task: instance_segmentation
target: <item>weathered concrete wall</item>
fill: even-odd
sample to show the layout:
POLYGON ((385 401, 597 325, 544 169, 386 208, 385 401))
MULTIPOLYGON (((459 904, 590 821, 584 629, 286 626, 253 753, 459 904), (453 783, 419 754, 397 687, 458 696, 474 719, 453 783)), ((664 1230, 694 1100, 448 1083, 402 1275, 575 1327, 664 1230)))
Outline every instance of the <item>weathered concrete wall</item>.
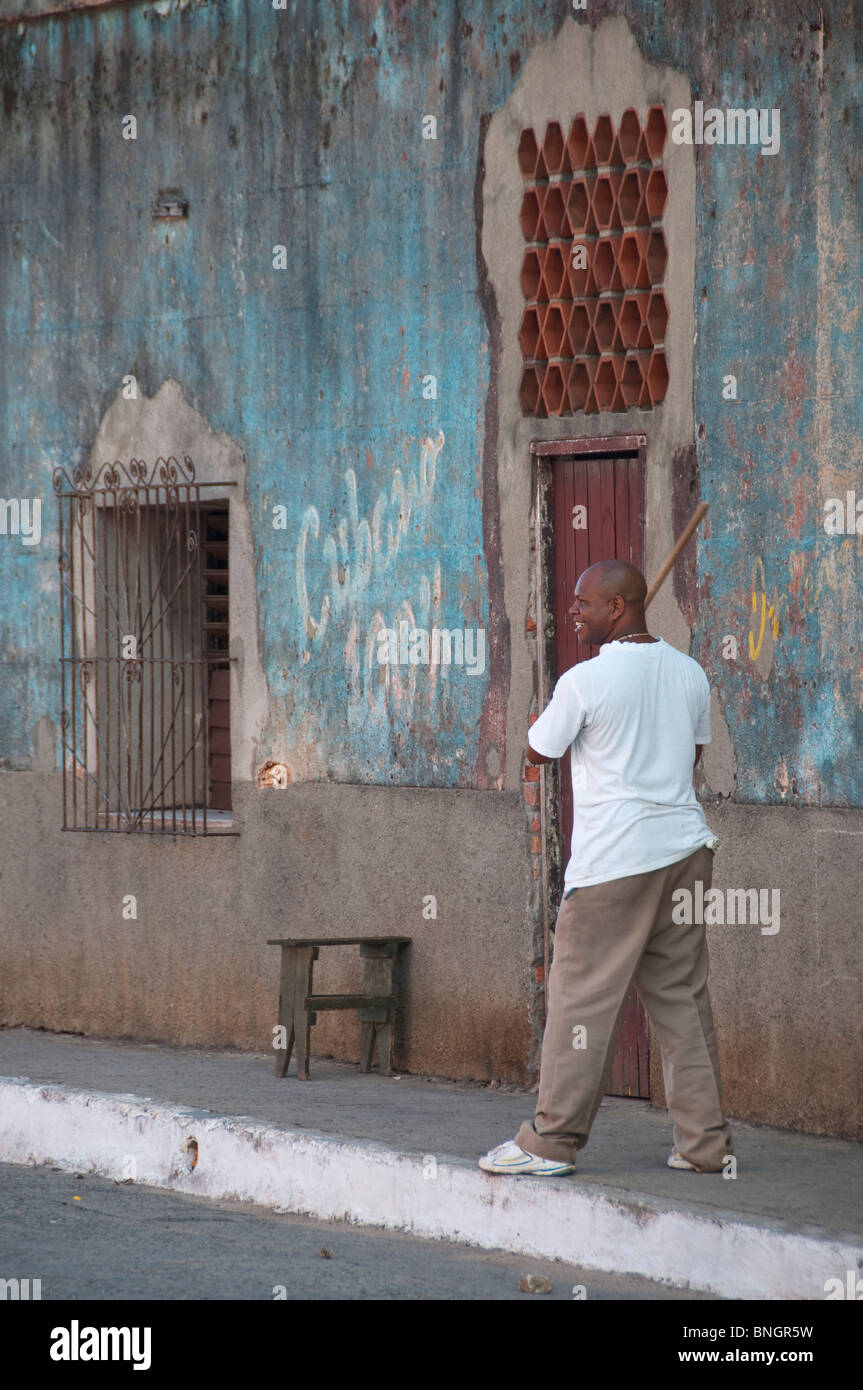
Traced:
MULTIPOLYGON (((742 807, 728 802, 706 808, 708 820, 720 840, 712 881, 727 898, 728 890, 748 886, 778 890, 776 922, 708 925, 711 997, 720 1049, 724 1098, 729 1113, 752 1120, 852 1138, 863 1137, 860 1071, 861 964, 859 867, 863 850, 863 814, 839 810, 742 807)), ((652 1098, 660 1103, 664 1095, 658 1048, 651 1049, 652 1098)))
MULTIPOLYGON (((518 800, 508 793, 490 798, 479 792, 302 785, 263 793, 241 782, 235 807, 240 836, 199 839, 57 833, 58 778, 24 773, 3 777, 0 828, 4 845, 4 936, 0 1015, 4 1024, 28 1023, 60 1031, 261 1049, 271 1045, 277 1019, 279 951, 265 944, 269 936, 389 934, 413 938, 401 983, 406 995, 396 1060, 409 1071, 527 1083, 529 970, 522 925, 527 887, 527 863, 512 852, 522 832, 518 800), (123 897, 137 898, 137 920, 124 920, 123 897), (423 916, 423 897, 437 898, 437 918, 423 916)), ((356 949, 324 949, 315 968, 315 988, 329 994, 361 988, 362 968, 356 949)), ((355 1059, 359 1057, 359 1026, 353 1016, 321 1015, 311 1037, 315 1053, 355 1059)))
MULTIPOLYGON (((823 32, 794 12, 746 4, 696 15, 684 4, 592 2, 586 16, 566 4, 346 2, 340 5, 133 5, 0 27, 4 136, 0 166, 0 295, 10 350, 0 355, 2 494, 44 499, 42 544, 0 535, 4 693, 0 706, 6 957, 0 1019, 55 1027, 257 1047, 273 1024, 276 963, 265 936, 315 928, 416 934, 403 1065, 449 1074, 526 1080, 536 1055, 534 890, 520 784, 524 731, 535 688, 535 637, 527 632, 531 517, 529 439, 641 430, 648 434, 647 571, 651 575, 700 496, 712 506, 701 541, 650 610, 653 629, 701 660, 714 683, 714 733, 701 790, 725 847, 724 883, 783 888, 783 927, 776 938, 715 929, 714 995, 732 1112, 818 1131, 852 1133, 857 1094, 847 1037, 858 1037, 860 913, 848 881, 861 821, 859 614, 851 602, 861 539, 824 533, 823 501, 862 484, 860 462, 860 14, 852 3, 825 6, 823 32), (60 834, 56 531, 50 484, 53 467, 178 449, 192 439, 198 470, 238 482, 232 516, 232 736, 238 840, 188 843, 60 834), (531 424, 518 414, 519 127, 664 100, 669 111, 693 100, 781 109, 781 150, 667 144, 671 383, 658 410, 531 424), (487 632, 485 669, 439 675, 377 666, 375 631, 402 618, 487 632), (837 1011, 826 1031, 830 1086, 799 1050, 799 1018, 818 1019, 826 988, 837 1011), (827 867, 816 927, 794 876, 816 846, 827 867), (149 204, 163 188, 181 188, 190 203, 187 223, 152 222, 149 204), (254 770, 270 757, 290 767, 290 789, 257 791, 254 770), (148 925, 123 922, 116 904, 144 880, 148 925), (138 379, 139 401, 121 399, 127 372, 138 379), (422 918, 423 895, 438 896, 438 920, 422 918), (137 116, 137 140, 121 138, 125 115, 137 116), (738 399, 723 398, 723 379, 734 373, 738 399), (422 139, 427 115, 437 120, 437 139, 422 139)), ((350 1020, 320 1022, 316 1047, 356 1056, 350 1020)))
MULTIPOLYGON (((12 405, 4 448, 10 493, 45 496, 52 466, 81 460, 125 371, 150 395, 170 376, 182 384, 213 428, 241 439, 252 469, 251 498, 270 710, 269 746, 301 778, 486 786, 500 749, 507 637, 489 603, 499 561, 494 490, 481 472, 490 334, 478 310, 473 211, 480 119, 512 98, 514 111, 532 111, 530 74, 580 36, 580 82, 559 84, 545 108, 563 116, 575 104, 613 109, 651 87, 624 56, 638 44, 661 92, 777 106, 783 115, 781 150, 672 145, 671 292, 686 300, 694 239, 697 457, 696 489, 715 506, 703 539, 701 624, 693 650, 713 676, 738 755, 738 800, 853 805, 861 799, 852 728, 859 715, 859 615, 851 604, 857 536, 825 536, 822 501, 854 488, 860 467, 859 357, 848 344, 858 310, 861 215, 856 138, 858 69, 830 67, 860 20, 852 5, 828 8, 825 34, 792 17, 762 19, 758 6, 741 7, 747 24, 682 22, 672 7, 643 5, 630 22, 597 23, 608 6, 592 6, 589 24, 552 4, 515 20, 503 6, 394 7, 370 3, 336 11, 130 6, 3 29, 6 320, 15 350, 5 357, 3 388, 12 405), (491 668, 475 676, 462 669, 418 692, 377 689, 374 628, 409 611, 419 618, 489 631, 491 668), (433 478, 398 530, 399 494, 419 472, 422 441, 444 431, 433 478), (147 211, 159 188, 178 185, 190 200, 189 223, 164 229, 147 211), (698 166, 696 222, 688 217, 693 158, 698 166), (438 119, 438 140, 422 140, 422 115, 438 119), (122 139, 122 116, 137 115, 138 139, 122 139), (738 400, 722 399, 723 377, 737 375, 738 400), (289 506, 290 525, 274 530, 273 506, 289 506), (273 270, 272 246, 287 247, 286 269, 273 270), (437 400, 423 398, 425 375, 437 377, 437 400), (724 637, 736 638, 738 657, 724 657, 724 637), (825 657, 836 674, 820 682, 825 657)), ((9 616, 16 700, 42 712, 51 702, 50 628, 32 651, 30 610, 21 626, 9 616)), ((670 468, 664 439, 688 432, 686 310, 671 313, 675 385, 658 419, 657 453, 670 468)), ((24 766, 31 750, 18 727, 5 730, 11 763, 24 766)), ((665 548, 668 514, 655 506, 648 559, 665 548)), ((45 584, 52 562, 49 545, 29 559, 45 584)), ((14 587, 21 557, 4 548, 4 575, 14 587)), ((505 360, 498 395, 506 409, 513 383, 505 360)), ((502 316, 502 340, 514 356, 511 319, 502 316)))

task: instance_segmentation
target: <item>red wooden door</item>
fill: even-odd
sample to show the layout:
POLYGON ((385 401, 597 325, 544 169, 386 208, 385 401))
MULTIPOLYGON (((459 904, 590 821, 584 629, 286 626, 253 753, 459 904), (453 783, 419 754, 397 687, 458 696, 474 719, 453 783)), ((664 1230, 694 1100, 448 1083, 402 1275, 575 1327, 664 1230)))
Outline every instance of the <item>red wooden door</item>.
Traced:
MULTIPOLYGON (((553 462, 553 595, 556 677, 575 664, 598 655, 599 648, 579 645, 568 612, 579 575, 590 565, 605 559, 624 559, 643 569, 643 459, 637 450, 619 454, 557 457, 553 462)), ((633 987, 626 1000, 608 1094, 649 1098, 648 1018, 633 987)), ((566 758, 561 763, 560 829, 563 853, 568 859, 573 825, 572 787, 569 764, 566 758)))

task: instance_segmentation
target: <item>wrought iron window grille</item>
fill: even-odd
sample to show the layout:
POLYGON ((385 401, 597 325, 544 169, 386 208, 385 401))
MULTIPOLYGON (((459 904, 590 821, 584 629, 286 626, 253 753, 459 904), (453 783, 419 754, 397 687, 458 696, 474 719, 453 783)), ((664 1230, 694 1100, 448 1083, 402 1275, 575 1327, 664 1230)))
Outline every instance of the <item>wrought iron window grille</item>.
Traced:
POLYGON ((59 531, 61 718, 63 754, 63 829, 182 835, 231 834, 229 692, 229 577, 227 492, 233 482, 197 482, 191 458, 159 457, 151 467, 141 459, 74 468, 71 478, 62 466, 52 476, 60 510, 59 531))

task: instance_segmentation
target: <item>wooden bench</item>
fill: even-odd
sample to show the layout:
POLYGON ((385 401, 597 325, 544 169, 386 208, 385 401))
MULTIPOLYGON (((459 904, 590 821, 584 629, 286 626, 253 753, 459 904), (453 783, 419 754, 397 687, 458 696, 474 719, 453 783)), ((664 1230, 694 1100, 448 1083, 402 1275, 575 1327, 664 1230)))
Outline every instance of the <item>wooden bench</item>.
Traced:
POLYGON ((393 1075, 393 1020, 398 1001, 395 978, 399 947, 410 944, 411 937, 365 937, 360 938, 268 939, 267 943, 281 947, 281 963, 278 1023, 285 1030, 286 1046, 277 1050, 275 1072, 280 1078, 286 1075, 292 1052, 296 1045, 298 1079, 308 1079, 310 1032, 318 1011, 355 1008, 361 1023, 361 1072, 369 1072, 377 1042, 380 1074, 393 1075), (358 945, 364 962, 363 993, 348 995, 314 995, 313 990, 313 967, 322 946, 358 945))

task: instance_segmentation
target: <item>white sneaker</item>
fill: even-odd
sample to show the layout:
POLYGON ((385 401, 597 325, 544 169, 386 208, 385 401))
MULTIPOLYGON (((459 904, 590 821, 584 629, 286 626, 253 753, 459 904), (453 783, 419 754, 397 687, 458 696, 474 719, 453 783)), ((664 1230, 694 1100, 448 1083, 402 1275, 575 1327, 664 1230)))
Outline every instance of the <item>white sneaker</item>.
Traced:
POLYGON ((559 1176, 575 1173, 575 1165, 536 1156, 524 1150, 513 1141, 506 1141, 479 1159, 478 1164, 484 1171, 498 1174, 559 1176))
POLYGON ((699 1172, 702 1171, 680 1155, 676 1149, 673 1149, 667 1161, 667 1166, 674 1169, 687 1170, 699 1172))

